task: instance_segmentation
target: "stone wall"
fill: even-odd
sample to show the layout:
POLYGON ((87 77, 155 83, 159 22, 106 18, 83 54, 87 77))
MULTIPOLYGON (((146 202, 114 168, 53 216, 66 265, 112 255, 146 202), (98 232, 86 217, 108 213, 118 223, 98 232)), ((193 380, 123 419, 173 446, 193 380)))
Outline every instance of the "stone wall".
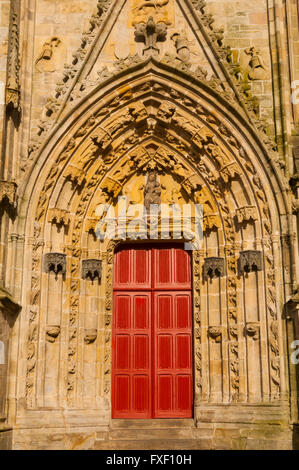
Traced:
MULTIPOLYGON (((8 80, 15 83, 6 111, 1 101, 4 134, 0 183, 1 249, 1 285, 10 290, 3 297, 23 307, 10 324, 0 316, 0 341, 5 342, 5 364, 0 366, 0 389, 8 391, 0 397, 0 413, 12 429, 13 448, 59 449, 84 448, 153 448, 162 444, 175 448, 193 448, 290 449, 297 438, 291 424, 298 419, 296 382, 288 354, 293 337, 286 308, 295 291, 297 280, 296 212, 298 208, 296 178, 291 190, 289 180, 294 171, 292 133, 296 134, 297 105, 291 102, 291 83, 299 75, 297 60, 298 27, 295 1, 270 0, 234 1, 169 0, 152 4, 138 0, 38 0, 1 2, 4 59, 0 63, 0 86, 5 79, 9 4, 19 12, 20 23, 12 22, 8 80), (128 195, 128 204, 145 203, 144 187, 151 171, 159 178, 162 204, 202 204, 204 208, 203 244, 193 255, 194 384, 194 420, 167 422, 112 422, 111 417, 111 379, 114 251, 119 241, 100 243, 96 236, 97 205, 109 202, 118 214, 118 195, 128 195), (100 261, 103 273, 94 280, 83 274, 83 261, 100 261)), ((11 432, 5 428, 0 433, 4 448, 10 446, 11 432)))

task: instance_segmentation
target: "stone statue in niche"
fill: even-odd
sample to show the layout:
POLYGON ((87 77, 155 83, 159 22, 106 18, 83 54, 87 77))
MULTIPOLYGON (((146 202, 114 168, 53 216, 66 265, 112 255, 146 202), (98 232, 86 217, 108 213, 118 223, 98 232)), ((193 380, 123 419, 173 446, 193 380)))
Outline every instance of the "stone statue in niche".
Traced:
POLYGON ((240 60, 240 65, 244 75, 246 76, 247 75, 249 80, 263 80, 267 79, 268 73, 267 68, 265 64, 260 50, 253 47, 245 49, 241 55, 240 60))
POLYGON ((151 172, 148 176, 147 184, 145 185, 144 192, 144 205, 149 214, 151 204, 156 205, 160 205, 161 203, 161 186, 158 180, 157 181, 157 176, 156 172, 151 172))
POLYGON ((189 63, 190 59, 190 53, 189 42, 185 34, 174 33, 171 37, 171 38, 174 42, 176 48, 177 54, 177 58, 183 62, 188 63, 189 63))
POLYGON ((54 60, 54 52, 57 47, 61 45, 61 41, 58 37, 54 37, 47 41, 43 44, 41 53, 40 54, 35 63, 35 65, 36 69, 40 72, 52 72, 56 70, 56 64, 54 60))
POLYGON ((156 46, 158 42, 165 42, 167 35, 167 27, 165 23, 155 23, 153 17, 149 17, 147 23, 141 23, 135 26, 135 38, 136 42, 142 42, 145 44, 145 48, 143 50, 143 55, 149 56, 152 55, 157 55, 160 53, 160 49, 156 46))

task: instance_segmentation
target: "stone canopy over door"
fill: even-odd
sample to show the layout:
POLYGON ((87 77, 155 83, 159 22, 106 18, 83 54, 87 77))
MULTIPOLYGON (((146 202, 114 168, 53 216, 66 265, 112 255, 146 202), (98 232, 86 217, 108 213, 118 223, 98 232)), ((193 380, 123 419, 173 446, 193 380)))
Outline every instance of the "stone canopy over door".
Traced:
POLYGON ((192 319, 191 276, 191 255, 180 246, 168 245, 136 248, 132 246, 117 250, 114 268, 113 336, 112 346, 113 350, 112 367, 112 418, 191 418, 193 414, 192 319))

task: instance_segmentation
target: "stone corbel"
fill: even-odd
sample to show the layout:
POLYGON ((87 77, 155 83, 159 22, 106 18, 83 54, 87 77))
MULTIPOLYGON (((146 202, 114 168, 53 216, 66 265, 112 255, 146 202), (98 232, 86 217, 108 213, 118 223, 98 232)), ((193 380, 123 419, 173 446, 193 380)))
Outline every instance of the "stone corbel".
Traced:
POLYGON ((91 136, 91 138, 94 143, 98 147, 103 151, 106 151, 110 146, 113 140, 110 134, 105 129, 99 128, 98 128, 96 133, 95 134, 91 136))
POLYGON ((215 276, 221 277, 225 276, 225 262, 224 258, 210 257, 212 258, 205 258, 203 271, 204 269, 204 277, 217 277, 215 276))
POLYGON ((239 224, 243 224, 243 223, 252 221, 253 222, 257 221, 258 219, 257 209, 256 206, 244 206, 244 207, 237 209, 236 212, 237 219, 239 224))
POLYGON ((0 205, 8 206, 14 209, 16 209, 17 205, 17 185, 15 182, 11 182, 2 180, 0 180, 0 205))
POLYGON ((216 230, 221 228, 221 223, 220 216, 217 214, 210 214, 205 216, 204 215, 203 221, 204 227, 204 231, 210 230, 216 230))
POLYGON ((97 329, 86 329, 85 331, 85 335, 84 340, 85 344, 93 344, 97 338, 97 329))
POLYGON ((100 220, 100 218, 89 218, 85 223, 84 229, 87 233, 91 232, 95 234, 96 234, 96 230, 99 222, 100 220))
POLYGON ((49 210, 48 222, 55 223, 58 225, 61 225, 68 226, 70 221, 69 214, 69 212, 65 210, 54 208, 53 208, 49 210))
POLYGON ((210 326, 208 329, 208 334, 216 343, 220 343, 222 340, 222 328, 220 327, 210 326))
POLYGON ((79 187, 81 187, 83 183, 85 180, 85 175, 83 171, 76 167, 70 164, 64 176, 71 181, 71 182, 79 187))
POLYGON ((66 272, 66 256, 65 254, 57 253, 49 253, 44 255, 44 266, 45 272, 50 273, 52 270, 56 275, 60 273, 64 275, 66 272))
POLYGON ((9 313, 11 315, 17 315, 21 309, 21 307, 4 287, 0 285, 0 309, 4 311, 9 313))
POLYGON ((59 336, 60 332, 60 326, 47 326, 46 329, 46 340, 51 343, 54 343, 58 336, 59 336))
POLYGON ((255 322, 248 322, 247 324, 246 322, 245 331, 246 335, 250 337, 255 341, 257 341, 260 337, 260 327, 259 323, 255 322))
POLYGON ((233 162, 229 164, 222 168, 221 167, 220 173, 222 178, 225 183, 227 183, 231 180, 240 175, 240 169, 237 164, 238 163, 233 162))
POLYGON ((253 272, 262 270, 262 255, 261 251, 252 250, 248 250, 240 253, 239 264, 239 269, 241 274, 253 272))
POLYGON ((118 196, 121 192, 123 188, 122 185, 112 178, 111 177, 107 177, 104 182, 102 186, 102 191, 113 198, 114 199, 118 197, 118 196))
POLYGON ((100 260, 93 259, 89 259, 87 260, 83 260, 82 263, 82 278, 86 280, 86 279, 90 278, 93 281, 97 276, 100 282, 101 281, 102 271, 102 261, 100 260))

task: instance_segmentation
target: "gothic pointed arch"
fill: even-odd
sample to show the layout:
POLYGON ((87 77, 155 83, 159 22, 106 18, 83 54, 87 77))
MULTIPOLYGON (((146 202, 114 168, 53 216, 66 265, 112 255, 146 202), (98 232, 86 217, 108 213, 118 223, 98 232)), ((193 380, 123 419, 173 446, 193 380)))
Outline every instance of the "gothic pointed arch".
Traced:
MULTIPOLYGON (((223 30, 216 27, 204 0, 159 0, 151 2, 140 0, 99 0, 70 63, 66 64, 49 100, 42 96, 43 111, 31 121, 29 152, 21 156, 21 176, 18 181, 18 205, 15 196, 17 184, 13 182, 14 196, 4 194, 1 199, 15 202, 17 217, 8 223, 9 231, 18 233, 18 240, 12 235, 6 256, 19 283, 21 311, 18 328, 12 339, 13 357, 18 359, 18 405, 15 420, 25 428, 46 418, 48 410, 54 410, 58 425, 72 427, 78 412, 81 425, 88 415, 89 427, 97 432, 101 426, 110 440, 113 321, 114 316, 113 293, 115 253, 121 244, 149 240, 151 231, 150 204, 160 205, 155 221, 156 237, 159 242, 170 241, 176 237, 192 251, 192 307, 194 386, 194 426, 200 427, 203 421, 211 419, 212 426, 221 426, 235 412, 238 426, 251 430, 251 423, 264 433, 264 426, 274 426, 269 417, 279 423, 280 435, 287 436, 290 385, 284 310, 296 282, 295 268, 294 201, 288 180, 289 172, 269 125, 262 118, 259 99, 253 96, 255 77, 269 79, 269 68, 255 47, 244 50, 237 61, 236 54, 223 40, 223 30), (102 237, 98 234, 111 222, 112 230, 102 237), (170 209, 166 228, 162 206, 170 209), (180 221, 192 219, 185 232, 180 221), (195 208, 199 206, 203 209, 198 221, 195 208), (199 237, 195 226, 199 221, 201 230, 199 237), (138 207, 143 209, 134 219, 138 207)), ((44 48, 35 61, 36 74, 40 73, 48 59, 44 48)))

